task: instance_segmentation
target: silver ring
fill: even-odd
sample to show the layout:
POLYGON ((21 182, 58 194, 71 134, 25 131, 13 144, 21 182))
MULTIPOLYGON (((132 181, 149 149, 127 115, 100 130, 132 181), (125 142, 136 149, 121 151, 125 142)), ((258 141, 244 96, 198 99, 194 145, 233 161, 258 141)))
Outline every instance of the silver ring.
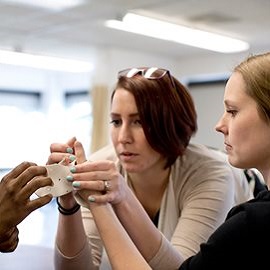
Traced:
POLYGON ((110 190, 111 186, 111 185, 110 181, 106 180, 104 182, 104 191, 107 192, 110 190))

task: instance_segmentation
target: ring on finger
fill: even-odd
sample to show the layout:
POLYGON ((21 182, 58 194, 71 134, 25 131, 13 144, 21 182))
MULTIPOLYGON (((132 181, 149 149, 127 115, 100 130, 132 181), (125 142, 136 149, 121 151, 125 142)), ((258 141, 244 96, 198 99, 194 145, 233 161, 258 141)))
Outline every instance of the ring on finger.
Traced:
POLYGON ((110 181, 106 180, 104 182, 104 191, 107 192, 110 190, 111 186, 111 185, 110 181))

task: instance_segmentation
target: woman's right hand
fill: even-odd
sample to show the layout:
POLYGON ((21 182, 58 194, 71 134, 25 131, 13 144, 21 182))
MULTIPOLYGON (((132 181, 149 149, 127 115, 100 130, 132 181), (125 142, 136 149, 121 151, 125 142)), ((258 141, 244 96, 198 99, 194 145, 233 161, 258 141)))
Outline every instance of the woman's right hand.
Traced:
MULTIPOLYGON (((60 163, 64 165, 68 165, 75 160, 74 144, 76 141, 76 137, 71 137, 73 138, 69 139, 67 143, 52 143, 50 146, 50 152, 51 154, 49 156, 46 164, 48 165, 58 163, 60 163)), ((73 195, 73 191, 60 197, 59 200, 60 204, 65 208, 69 209, 73 207, 75 204, 75 199, 73 195)))
POLYGON ((46 165, 58 163, 60 162, 65 164, 63 165, 67 165, 73 161, 74 161, 75 157, 74 152, 74 144, 76 140, 76 137, 71 137, 73 138, 69 139, 67 143, 52 143, 50 146, 50 152, 51 154, 49 156, 46 165))

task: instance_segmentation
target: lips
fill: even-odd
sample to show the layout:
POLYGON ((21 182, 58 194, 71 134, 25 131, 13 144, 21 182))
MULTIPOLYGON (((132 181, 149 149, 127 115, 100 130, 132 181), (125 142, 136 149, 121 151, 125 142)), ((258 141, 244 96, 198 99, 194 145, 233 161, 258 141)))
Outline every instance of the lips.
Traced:
POLYGON ((225 143, 225 147, 226 151, 228 151, 232 149, 232 146, 229 144, 225 142, 224 145, 225 143))
POLYGON ((136 154, 129 152, 124 152, 120 153, 120 157, 121 156, 127 157, 136 156, 136 154))
POLYGON ((133 159, 134 157, 138 156, 137 154, 130 152, 122 152, 119 154, 119 158, 123 161, 129 161, 133 159))

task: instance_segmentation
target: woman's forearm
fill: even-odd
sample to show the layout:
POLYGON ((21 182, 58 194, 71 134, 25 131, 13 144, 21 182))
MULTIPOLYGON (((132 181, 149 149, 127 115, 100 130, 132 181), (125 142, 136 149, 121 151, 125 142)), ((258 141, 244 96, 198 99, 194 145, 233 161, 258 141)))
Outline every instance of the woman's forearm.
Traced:
POLYGON ((148 262, 155 256, 158 251, 161 244, 161 239, 162 237, 160 231, 156 228, 151 220, 140 203, 130 189, 126 200, 118 204, 114 205, 114 209, 117 216, 122 224, 141 253, 148 262))
POLYGON ((120 204, 114 205, 114 209, 117 216, 119 220, 142 255, 148 263, 154 269, 178 269, 183 261, 183 257, 176 249, 155 226, 142 206, 131 190, 130 191, 126 200, 120 204))
POLYGON ((116 270, 124 270, 128 269, 137 270, 147 270, 151 269, 138 250, 119 221, 114 212, 112 208, 109 204, 98 204, 92 203, 90 207, 92 213, 99 231, 100 235, 102 239, 110 261, 113 269, 116 270))
MULTIPOLYGON (((78 254, 83 248, 85 246, 86 238, 81 215, 81 211, 80 209, 74 213, 69 215, 65 215, 59 211, 59 215, 57 232, 56 237, 56 244, 61 253, 68 257, 72 257, 78 254)), ((72 209, 76 203, 74 198, 68 194, 62 198, 60 197, 57 202, 59 204, 58 207, 66 209, 72 209)))
POLYGON ((56 244, 58 248, 64 255, 68 257, 72 257, 76 255, 82 250, 85 245, 86 237, 82 222, 81 213, 80 209, 79 211, 72 215, 68 216, 62 215, 60 212, 59 215, 58 225, 56 239, 56 244))

